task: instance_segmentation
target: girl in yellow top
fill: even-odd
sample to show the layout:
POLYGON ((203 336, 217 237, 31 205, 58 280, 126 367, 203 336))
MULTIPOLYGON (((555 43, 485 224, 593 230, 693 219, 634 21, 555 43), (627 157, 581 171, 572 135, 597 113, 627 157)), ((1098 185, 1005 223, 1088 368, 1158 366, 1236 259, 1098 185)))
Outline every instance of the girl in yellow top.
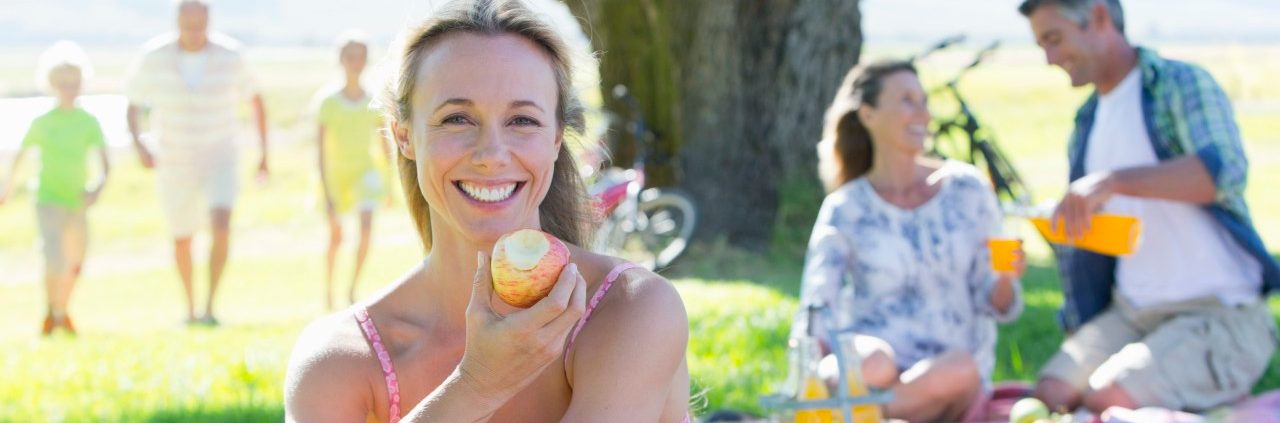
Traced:
POLYGON ((390 191, 385 189, 383 179, 375 162, 373 143, 378 145, 377 152, 388 158, 391 152, 379 132, 382 122, 381 115, 370 107, 370 95, 361 87, 360 78, 367 61, 368 45, 361 38, 350 32, 339 39, 340 62, 345 74, 345 84, 341 89, 331 93, 322 93, 318 112, 319 130, 319 170, 330 229, 330 239, 326 263, 326 306, 333 309, 333 274, 337 253, 342 241, 342 230, 340 217, 355 209, 359 211, 360 231, 351 284, 348 291, 348 302, 354 302, 356 285, 368 250, 373 212, 380 197, 385 195, 390 203, 390 191))
POLYGON ((76 101, 81 89, 82 80, 89 71, 86 54, 73 43, 65 41, 56 44, 42 55, 36 81, 56 95, 57 107, 33 120, 12 166, 8 182, 0 187, 0 204, 4 203, 13 185, 18 165, 25 154, 33 147, 40 150, 40 167, 36 200, 36 213, 45 259, 45 280, 48 310, 41 331, 42 335, 48 335, 60 328, 74 335, 75 330, 67 310, 72 287, 81 270, 86 251, 87 237, 86 208, 95 203, 106 181, 109 165, 101 128, 96 118, 77 106, 76 101), (96 150, 101 160, 102 176, 87 190, 88 177, 87 161, 90 150, 96 150))

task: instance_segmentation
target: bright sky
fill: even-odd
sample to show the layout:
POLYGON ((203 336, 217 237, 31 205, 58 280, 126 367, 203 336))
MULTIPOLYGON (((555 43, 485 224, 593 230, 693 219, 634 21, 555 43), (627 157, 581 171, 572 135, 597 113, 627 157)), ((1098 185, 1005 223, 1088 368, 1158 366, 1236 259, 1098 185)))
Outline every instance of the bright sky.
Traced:
MULTIPOLYGON (((248 47, 294 45, 329 46, 336 35, 348 28, 362 29, 377 43, 388 44, 407 23, 418 21, 443 0, 364 0, 355 8, 350 0, 212 0, 212 27, 244 41, 248 47)), ((37 51, 59 40, 68 39, 89 47, 133 48, 153 36, 173 29, 173 0, 3 0, 0 17, 0 53, 10 47, 37 51)), ((953 34, 968 33, 970 46, 995 38, 1012 44, 1032 42, 1025 20, 1015 11, 1021 0, 861 0, 866 47, 900 42, 920 46, 953 34)), ((1280 43, 1280 0, 1124 0, 1129 37, 1139 42, 1280 43)), ((48 100, 0 100, 0 116, 6 116, 0 128, 0 146, 12 146, 26 125, 13 122, 29 122, 33 112, 46 109, 31 102, 48 100)), ((585 52, 590 47, 563 3, 556 0, 525 0, 556 22, 579 51, 585 52)), ((84 100, 84 106, 104 115, 116 113, 122 99, 110 95, 84 100)), ((123 142, 124 127, 107 128, 114 143, 123 142)), ((31 78, 24 75, 22 82, 0 80, 0 84, 28 84, 31 78)))
MULTIPOLYGON (((327 45, 342 28, 362 28, 376 40, 390 41, 401 26, 424 15, 443 0, 363 0, 357 3, 349 0, 214 0, 213 14, 214 26, 252 45, 327 45)), ((46 46, 59 39, 71 39, 84 44, 133 46, 160 32, 173 29, 172 0, 4 0, 0 11, 0 46, 46 46)), ((1280 42, 1280 0, 1123 0, 1131 35, 1140 41, 1154 40, 1220 42, 1280 42)), ((1021 0, 862 0, 864 30, 869 42, 934 40, 950 34, 965 32, 978 39, 995 37, 1010 41, 1030 39, 1024 22, 1015 10, 1021 0)), ((558 0, 533 0, 547 7, 558 0)), ((561 4, 544 10, 564 10, 561 4)))
MULTIPOLYGON (((1203 42, 1215 43, 1230 42, 1280 42, 1280 0, 1121 0, 1125 10, 1127 35, 1136 41, 1203 42)), ((862 0, 864 33, 869 44, 897 41, 925 42, 960 33, 970 34, 970 40, 1002 39, 1007 42, 1031 42, 1030 32, 1017 8, 1023 0, 862 0)))

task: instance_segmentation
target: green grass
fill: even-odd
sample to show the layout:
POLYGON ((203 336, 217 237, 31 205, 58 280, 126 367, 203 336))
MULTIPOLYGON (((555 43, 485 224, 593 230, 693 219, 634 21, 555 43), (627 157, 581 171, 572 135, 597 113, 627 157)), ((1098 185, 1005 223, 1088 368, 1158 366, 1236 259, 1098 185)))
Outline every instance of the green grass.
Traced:
MULTIPOLYGON (((41 339, 34 337, 43 309, 40 287, 32 281, 0 285, 0 315, 5 323, 0 329, 0 349, 5 350, 0 367, 0 421, 56 421, 63 417, 70 421, 279 421, 282 416, 282 379, 290 348, 306 321, 321 314, 321 255, 302 245, 319 245, 325 239, 321 232, 285 229, 280 233, 296 239, 294 249, 281 254, 235 254, 220 292, 217 310, 224 326, 217 329, 190 329, 182 327, 181 290, 168 262, 112 273, 90 267, 88 276, 78 288, 72 304, 81 337, 41 339)), ((389 221, 379 232, 384 241, 372 251, 362 292, 366 294, 398 276, 415 262, 420 247, 411 242, 396 241, 389 221)), ((255 241, 287 247, 278 241, 259 236, 255 241)))
MULTIPOLYGON (((264 187, 244 178, 234 221, 233 255, 219 299, 220 329, 183 328, 181 291, 172 267, 166 231, 155 196, 155 173, 140 169, 131 151, 118 152, 109 188, 90 216, 92 243, 86 273, 71 302, 82 336, 44 339, 35 336, 44 306, 30 194, 20 193, 0 209, 0 359, 0 422, 54 421, 205 422, 279 421, 282 416, 282 381, 288 354, 302 326, 322 313, 322 255, 326 236, 322 215, 314 206, 314 154, 304 110, 312 95, 334 66, 325 50, 249 57, 266 91, 273 129, 273 179, 264 187)), ((757 254, 731 249, 715 238, 695 246, 689 256, 668 273, 685 299, 692 327, 688 358, 698 412, 727 408, 761 412, 756 399, 779 388, 786 373, 785 345, 798 289, 804 246, 822 193, 814 187, 785 184, 773 250, 757 254)), ((1036 51, 1016 48, 997 55, 990 66, 977 69, 961 85, 970 102, 1027 178, 1039 201, 1059 196, 1065 183, 1065 141, 1072 114, 1084 91, 1070 89, 1060 72, 1043 66, 1036 51)), ((1169 49, 1170 53, 1208 64, 1235 100, 1252 166, 1247 196, 1263 238, 1280 247, 1280 196, 1274 195, 1280 169, 1280 87, 1259 77, 1280 71, 1271 47, 1253 47, 1241 50, 1169 49)), ((1061 303, 1056 272, 1043 244, 1030 241, 1031 268, 1025 282, 1026 308, 1020 320, 1001 327, 995 378, 1030 380, 1062 340, 1053 315, 1061 303)), ((378 214, 373 245, 361 292, 367 295, 401 274, 420 258, 420 248, 403 207, 378 214)), ((22 94, 30 84, 30 71, 17 59, 0 61, 0 95, 22 94)), ((99 92, 113 92, 126 63, 117 53, 95 57, 99 76, 87 89, 99 92)), ((959 52, 933 58, 921 68, 927 85, 943 79, 965 56, 959 52)), ((1256 389, 1280 389, 1280 360, 1275 360, 1256 389)), ((244 150, 242 176, 251 175, 253 148, 244 150)), ((946 113, 947 100, 936 96, 932 101, 938 113, 946 113)), ((0 58, 23 58, 23 52, 0 52, 0 58)), ((1280 300, 1271 299, 1272 310, 1280 316, 1280 300)), ((198 283, 203 283, 206 269, 197 267, 198 283)), ((207 240, 198 239, 196 251, 204 251, 207 240)))
POLYGON ((77 339, 59 338, 34 342, 5 342, 6 358, 0 366, 9 382, 0 384, 0 397, 5 398, 5 405, 0 405, 0 416, 7 421, 242 421, 281 420, 283 416, 280 372, 284 367, 296 324, 274 324, 257 326, 185 331, 171 330, 142 334, 88 334, 77 339))

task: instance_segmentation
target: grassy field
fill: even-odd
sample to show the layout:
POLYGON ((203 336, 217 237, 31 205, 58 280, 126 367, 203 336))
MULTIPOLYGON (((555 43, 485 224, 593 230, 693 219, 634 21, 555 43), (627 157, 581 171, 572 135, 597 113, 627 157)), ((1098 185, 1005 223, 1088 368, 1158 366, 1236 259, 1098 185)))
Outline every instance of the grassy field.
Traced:
MULTIPOLYGON (((302 325, 322 314, 322 256, 326 238, 321 212, 314 207, 314 152, 304 110, 315 88, 330 77, 333 63, 326 50, 259 53, 250 56, 266 94, 273 125, 273 179, 264 186, 249 181, 251 159, 242 161, 244 181, 234 223, 233 255, 217 307, 223 326, 215 329, 183 328, 181 293, 169 256, 168 242, 155 195, 154 174, 140 169, 130 151, 116 152, 112 179, 100 205, 91 210, 92 242, 86 273, 70 305, 83 335, 42 339, 35 336, 44 306, 30 194, 22 193, 0 208, 0 352, 0 422, 57 421, 280 421, 282 378, 289 351, 302 325)), ((803 248, 818 200, 812 189, 784 193, 784 224, 778 226, 774 251, 753 255, 710 242, 696 246, 689 257, 668 273, 685 299, 691 325, 689 360, 699 410, 731 408, 759 411, 756 398, 777 388, 785 374, 785 340, 796 301, 803 248)), ((1065 181, 1064 144, 1073 111, 1085 92, 1069 89, 1061 72, 1043 66, 1037 52, 1027 48, 1005 51, 967 78, 960 88, 1035 189, 1040 201, 1060 195, 1065 181)), ((1274 194, 1280 180, 1280 84, 1265 82, 1261 76, 1280 72, 1280 47, 1216 48, 1169 48, 1164 52, 1206 64, 1233 96, 1252 163, 1248 196, 1258 225, 1273 248, 1280 244, 1280 198, 1274 194)), ((1030 244, 1032 267, 1025 283, 1027 309, 1019 321, 1001 328, 996 378, 1029 380, 1062 340, 1052 315, 1061 302, 1054 265, 1042 243, 1030 244)), ((421 259, 420 249, 402 206, 379 214, 362 295, 373 292, 421 259)), ((31 77, 22 52, 0 52, 0 96, 29 94, 31 77)), ((91 92, 114 91, 128 57, 122 52, 95 57, 99 77, 88 86, 91 92)), ((929 85, 941 80, 966 59, 963 51, 939 55, 923 65, 924 76, 929 85)), ((1275 361, 1257 389, 1280 388, 1280 369, 1275 361)), ((947 113, 946 99, 934 98, 936 113, 947 113)), ((868 58, 895 53, 888 49, 868 52, 868 58)), ((207 269, 197 266, 198 283, 203 283, 207 269)), ((8 156, 0 158, 0 171, 7 171, 8 156)), ((1280 315, 1280 301, 1272 299, 1272 309, 1280 315)), ((199 252, 208 240, 197 239, 199 252)))

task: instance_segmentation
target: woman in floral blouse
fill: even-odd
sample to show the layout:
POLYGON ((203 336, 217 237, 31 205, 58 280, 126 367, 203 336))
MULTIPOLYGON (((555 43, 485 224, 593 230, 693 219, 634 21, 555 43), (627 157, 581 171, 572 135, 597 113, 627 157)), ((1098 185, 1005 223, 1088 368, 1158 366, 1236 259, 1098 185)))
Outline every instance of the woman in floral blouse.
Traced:
POLYGON ((855 333, 858 352, 863 358, 863 373, 869 385, 894 391, 894 400, 885 406, 886 417, 917 421, 957 421, 988 386, 995 359, 996 322, 1013 320, 1022 310, 1019 280, 1026 266, 1018 250, 1013 272, 993 272, 985 240, 1000 235, 1002 217, 995 196, 978 170, 967 164, 924 156, 930 118, 924 90, 911 63, 889 61, 849 72, 826 116, 824 138, 818 145, 823 180, 829 192, 822 205, 808 247, 801 293, 802 309, 793 328, 794 335, 808 332, 808 306, 824 304, 831 308, 834 321, 817 318, 814 333, 825 337, 828 328, 855 333))

